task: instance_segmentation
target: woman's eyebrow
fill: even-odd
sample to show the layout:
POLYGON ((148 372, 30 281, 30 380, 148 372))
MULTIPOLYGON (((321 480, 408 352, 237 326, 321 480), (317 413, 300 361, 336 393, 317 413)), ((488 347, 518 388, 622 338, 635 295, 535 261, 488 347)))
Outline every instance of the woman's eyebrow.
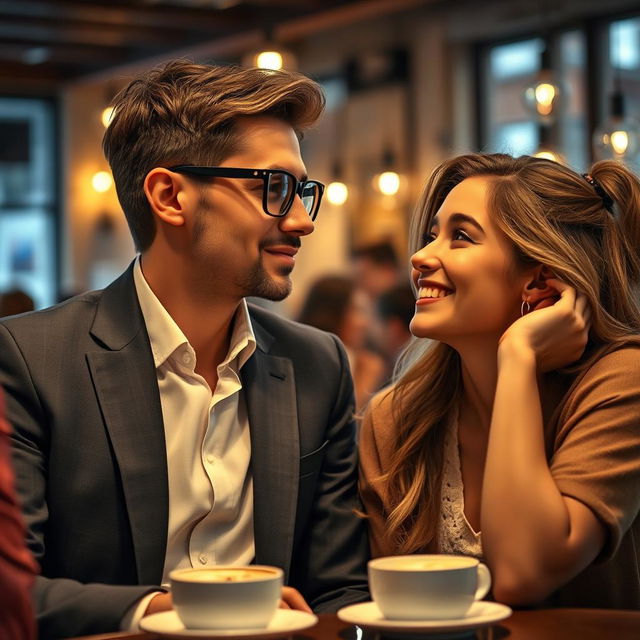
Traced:
MULTIPOLYGON (((454 213, 449 216, 448 220, 448 224, 454 224, 467 223, 473 226, 480 232, 484 234, 484 229, 476 219, 466 214, 462 213, 454 213)), ((434 216, 431 223, 430 228, 437 226, 440 224, 437 216, 434 216)))

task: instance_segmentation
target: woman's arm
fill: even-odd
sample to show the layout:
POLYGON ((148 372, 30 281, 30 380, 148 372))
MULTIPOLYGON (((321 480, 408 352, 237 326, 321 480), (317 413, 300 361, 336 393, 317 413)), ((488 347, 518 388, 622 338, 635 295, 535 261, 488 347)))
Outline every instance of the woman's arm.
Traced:
POLYGON ((569 287, 555 281, 561 293, 561 299, 551 307, 535 311, 514 323, 502 338, 498 352, 498 377, 484 474, 481 519, 484 552, 493 574, 493 589, 496 599, 514 604, 531 604, 541 600, 582 570, 594 560, 604 544, 605 529, 590 509, 579 501, 561 494, 553 478, 545 456, 542 413, 537 380, 538 371, 554 369, 575 360, 582 352, 586 343, 589 312, 584 301, 569 287))

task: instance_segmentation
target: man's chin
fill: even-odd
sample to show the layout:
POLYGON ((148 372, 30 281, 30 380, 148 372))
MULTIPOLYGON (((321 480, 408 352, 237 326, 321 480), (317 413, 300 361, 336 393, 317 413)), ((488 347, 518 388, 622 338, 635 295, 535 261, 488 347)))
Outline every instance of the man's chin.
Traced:
POLYGON ((280 277, 264 279, 255 289, 252 294, 253 296, 262 298, 276 302, 283 300, 291 293, 292 285, 290 278, 288 277, 280 277))

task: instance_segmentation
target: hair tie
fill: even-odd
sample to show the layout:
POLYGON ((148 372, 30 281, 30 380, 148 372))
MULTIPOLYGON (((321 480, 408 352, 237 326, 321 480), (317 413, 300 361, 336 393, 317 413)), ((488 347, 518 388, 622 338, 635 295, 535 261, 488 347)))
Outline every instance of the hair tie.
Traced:
POLYGON ((595 191, 602 199, 604 208, 611 214, 614 214, 613 210, 614 202, 612 198, 606 192, 602 187, 590 174, 585 173, 580 175, 593 187, 595 191))

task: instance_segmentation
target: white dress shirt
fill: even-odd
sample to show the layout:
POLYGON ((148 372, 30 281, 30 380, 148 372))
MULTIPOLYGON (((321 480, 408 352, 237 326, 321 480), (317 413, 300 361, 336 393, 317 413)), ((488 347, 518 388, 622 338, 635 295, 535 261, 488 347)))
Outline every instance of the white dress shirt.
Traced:
MULTIPOLYGON (((246 303, 242 300, 234 317, 232 334, 227 355, 217 369, 218 381, 213 392, 204 378, 195 372, 196 354, 183 333, 152 291, 145 279, 138 258, 134 266, 134 282, 149 337, 157 375, 163 417, 167 458, 169 497, 168 536, 162 583, 164 587, 169 585, 169 572, 176 568, 250 564, 255 554, 253 523, 253 485, 249 466, 251 455, 249 425, 239 371, 257 348, 246 303)), ((123 621, 123 628, 134 629, 154 594, 150 594, 137 605, 131 608, 123 621)))

